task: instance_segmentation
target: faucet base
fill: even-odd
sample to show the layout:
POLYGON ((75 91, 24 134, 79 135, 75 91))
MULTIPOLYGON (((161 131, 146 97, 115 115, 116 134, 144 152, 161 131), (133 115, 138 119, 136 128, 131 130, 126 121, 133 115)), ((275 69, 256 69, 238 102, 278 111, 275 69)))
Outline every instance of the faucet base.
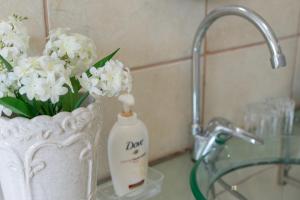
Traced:
POLYGON ((194 147, 192 157, 192 159, 196 161, 200 159, 202 155, 202 153, 205 147, 206 147, 207 141, 207 137, 199 135, 194 135, 194 147))

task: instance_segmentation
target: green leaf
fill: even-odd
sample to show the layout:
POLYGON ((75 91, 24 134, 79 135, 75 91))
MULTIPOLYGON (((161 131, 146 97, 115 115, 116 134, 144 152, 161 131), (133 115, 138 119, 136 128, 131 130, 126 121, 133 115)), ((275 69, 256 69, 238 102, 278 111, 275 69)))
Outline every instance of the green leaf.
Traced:
POLYGON ((93 65, 94 66, 97 68, 103 67, 107 61, 111 60, 116 53, 121 49, 119 47, 118 49, 114 51, 114 52, 107 56, 102 59, 93 65))
POLYGON ((36 109, 39 114, 40 115, 44 115, 53 116, 58 113, 55 110, 55 104, 53 104, 50 100, 46 101, 42 101, 33 99, 31 102, 32 106, 36 109))
POLYGON ((74 93, 78 93, 81 88, 81 86, 79 80, 74 77, 71 77, 70 79, 74 92, 74 93))
POLYGON ((73 109, 79 108, 84 101, 89 95, 89 92, 87 92, 83 94, 77 101, 73 109))
POLYGON ((43 102, 41 101, 40 101, 33 99, 32 102, 33 107, 36 108, 40 115, 47 115, 47 114, 43 108, 43 104, 42 106, 43 102))
POLYGON ((17 114, 25 117, 30 118, 34 117, 37 114, 34 108, 28 104, 21 100, 14 97, 2 97, 4 98, 0 98, 0 104, 11 110, 13 112, 17 114))
POLYGON ((12 66, 7 60, 2 57, 2 55, 0 55, 0 59, 3 64, 4 64, 8 71, 12 71, 13 67, 12 66))
POLYGON ((23 95, 19 94, 19 92, 15 92, 16 98, 19 99, 32 106, 34 106, 34 103, 35 99, 31 100, 29 100, 25 94, 23 95))
MULTIPOLYGON (((119 47, 118 49, 114 51, 114 52, 100 60, 92 66, 96 67, 94 68, 99 68, 104 66, 107 61, 111 60, 116 53, 121 49, 119 47)), ((87 73, 88 77, 92 75, 90 73, 88 69, 86 72, 86 75, 87 73)))
POLYGON ((62 96, 61 96, 60 100, 62 107, 62 111, 64 111, 71 112, 73 109, 77 101, 77 99, 79 99, 80 98, 79 93, 72 93, 70 90, 68 93, 62 96))
MULTIPOLYGON (((72 86, 73 90, 69 87, 68 86, 69 90, 65 95, 61 96, 57 106, 57 111, 65 111, 69 112, 73 109, 75 104, 80 96, 79 95, 79 91, 81 88, 81 86, 79 80, 75 77, 71 77, 70 79, 72 86)), ((56 109, 54 108, 54 112, 55 111, 56 109)))

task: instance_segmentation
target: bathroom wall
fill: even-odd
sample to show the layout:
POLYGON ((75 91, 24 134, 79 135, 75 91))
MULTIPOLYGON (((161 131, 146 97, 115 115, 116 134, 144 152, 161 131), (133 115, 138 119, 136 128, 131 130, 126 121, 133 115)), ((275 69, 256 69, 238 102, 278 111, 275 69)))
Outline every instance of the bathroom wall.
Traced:
POLYGON ((1 5, 0 20, 5 19, 10 15, 15 14, 17 14, 23 16, 27 16, 30 20, 26 20, 26 26, 28 27, 28 31, 31 36, 31 38, 32 54, 36 54, 42 50, 44 45, 46 32, 45 26, 43 1, 41 0, 8 0, 10 1, 4 0, 0 0, 1 5))
MULTIPOLYGON (((297 53, 299 32, 298 28, 300 4, 299 0, 176 0, 80 0, 36 0, 8 1, 0 0, 2 7, 1 18, 11 13, 17 13, 29 16, 28 24, 30 32, 33 36, 33 46, 37 49, 41 49, 48 30, 59 27, 69 27, 74 31, 90 36, 97 43, 99 58, 120 47, 122 49, 116 57, 131 68, 134 78, 134 87, 133 92, 136 97, 136 110, 149 129, 151 149, 150 154, 150 159, 155 160, 185 149, 191 147, 192 141, 190 136, 191 108, 191 49, 194 35, 198 25, 207 13, 217 7, 229 4, 239 4, 252 8, 261 14, 271 25, 278 36, 282 47, 287 57, 288 67, 276 71, 271 69, 269 52, 259 32, 247 21, 234 17, 226 17, 216 22, 209 31, 205 47, 204 56, 203 79, 205 83, 204 94, 204 123, 215 116, 223 116, 240 124, 244 105, 250 102, 260 101, 267 97, 280 96, 291 96, 293 91, 294 97, 300 102, 300 77, 300 60, 296 63, 296 57, 300 57, 300 53, 297 53)), ((103 98, 103 106, 104 124, 100 149, 101 161, 99 169, 101 178, 108 175, 106 151, 106 145, 108 133, 114 122, 120 107, 115 98, 103 98)))
POLYGON ((261 101, 267 97, 288 96, 292 96, 292 86, 293 76, 295 69, 295 62, 297 53, 297 42, 299 35, 298 27, 299 19, 300 1, 296 0, 271 0, 267 1, 253 0, 249 1, 237 0, 210 0, 206 3, 208 12, 216 7, 231 4, 237 4, 249 7, 253 9, 266 19, 273 28, 278 37, 283 50, 287 58, 288 67, 278 70, 272 70, 269 60, 270 56, 267 47, 258 31, 247 21, 233 17, 227 17, 216 22, 211 29, 208 34, 206 53, 207 55, 205 80, 206 78, 205 111, 205 121, 209 120, 212 116, 220 115, 239 123, 242 122, 242 114, 244 105, 250 102, 261 101))

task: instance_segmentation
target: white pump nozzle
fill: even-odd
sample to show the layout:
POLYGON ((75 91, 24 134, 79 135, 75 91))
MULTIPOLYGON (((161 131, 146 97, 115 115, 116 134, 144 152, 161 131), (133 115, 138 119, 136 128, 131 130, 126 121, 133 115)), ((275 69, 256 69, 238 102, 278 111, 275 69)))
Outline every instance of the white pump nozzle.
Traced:
POLYGON ((126 93, 128 94, 123 94, 119 96, 118 100, 123 104, 123 114, 127 115, 132 114, 131 111, 131 107, 135 104, 135 100, 132 94, 126 93))

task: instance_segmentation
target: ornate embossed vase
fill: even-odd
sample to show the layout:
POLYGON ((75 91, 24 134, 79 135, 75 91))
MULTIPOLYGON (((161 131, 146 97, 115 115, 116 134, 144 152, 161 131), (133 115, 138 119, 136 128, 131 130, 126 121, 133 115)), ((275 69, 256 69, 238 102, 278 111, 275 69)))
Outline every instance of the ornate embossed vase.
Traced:
POLYGON ((0 199, 3 192, 4 200, 95 200, 96 180, 96 156, 101 126, 101 116, 100 105, 97 101, 84 108, 79 108, 70 113, 66 112, 62 112, 52 117, 46 116, 38 116, 32 119, 18 117, 11 119, 0 117, 0 182, 1 184, 0 199))

